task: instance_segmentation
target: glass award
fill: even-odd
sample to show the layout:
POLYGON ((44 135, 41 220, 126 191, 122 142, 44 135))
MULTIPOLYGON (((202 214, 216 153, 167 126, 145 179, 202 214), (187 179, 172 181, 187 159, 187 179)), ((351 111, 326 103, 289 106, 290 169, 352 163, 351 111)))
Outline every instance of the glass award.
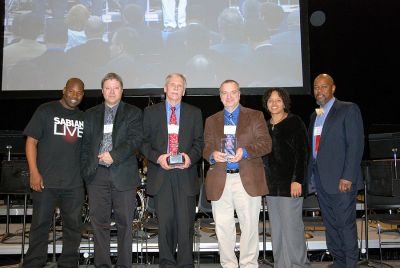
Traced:
POLYGON ((220 151, 223 153, 225 153, 225 159, 227 162, 231 162, 231 160, 235 157, 237 148, 237 140, 233 135, 231 136, 228 135, 227 137, 221 139, 220 151))
POLYGON ((184 158, 182 154, 178 152, 179 148, 178 144, 174 144, 172 149, 171 147, 170 150, 171 154, 167 160, 168 164, 172 166, 177 165, 183 165, 184 163, 184 158))

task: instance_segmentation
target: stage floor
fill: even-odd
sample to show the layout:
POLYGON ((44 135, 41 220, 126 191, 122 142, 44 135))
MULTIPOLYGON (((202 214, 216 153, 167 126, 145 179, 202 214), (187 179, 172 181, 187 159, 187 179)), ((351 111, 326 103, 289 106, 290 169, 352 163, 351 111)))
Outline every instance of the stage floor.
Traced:
MULTIPOLYGON (((360 268, 369 267, 374 267, 378 268, 389 267, 397 268, 400 267, 400 262, 398 261, 383 261, 385 262, 383 263, 388 265, 383 265, 381 266, 379 262, 375 262, 364 263, 360 262, 360 268)), ((311 268, 329 268, 332 263, 333 262, 312 262, 311 264, 311 268)), ((134 264, 133 263, 132 268, 157 268, 160 267, 156 264, 134 264)), ((195 268, 219 268, 222 267, 218 264, 204 264, 200 263, 195 265, 195 268)), ((18 264, 10 265, 6 265, 2 266, 0 263, 0 268, 18 268, 21 266, 18 264)), ((94 265, 81 265, 78 267, 83 268, 94 268, 94 265)), ((56 268, 55 264, 50 263, 43 268, 56 268)), ((259 267, 262 268, 273 267, 272 265, 260 264, 259 267)))
MULTIPOLYGON (((135 262, 144 263, 155 263, 153 257, 157 255, 158 249, 156 230, 145 232, 134 224, 135 236, 132 246, 132 251, 134 255, 135 262)), ((206 219, 204 223, 197 221, 195 226, 196 232, 194 243, 194 250, 197 261, 201 263, 204 255, 218 255, 218 246, 217 239, 213 231, 212 226, 206 219)), ((21 252, 22 246, 21 242, 22 238, 22 224, 11 223, 10 226, 10 232, 12 235, 0 244, 0 260, 4 256, 14 255, 17 259, 21 252)), ((318 252, 325 252, 326 248, 325 238, 323 228, 319 223, 307 223, 305 232, 307 245, 310 256, 318 252)), ((400 248, 400 233, 395 231, 390 232, 383 232, 381 241, 386 243, 385 248, 390 248, 395 250, 400 248), (399 244, 390 244, 392 241, 399 244)), ((269 234, 269 225, 267 220, 266 225, 266 242, 263 244, 262 225, 260 221, 260 245, 260 257, 266 256, 270 257, 272 248, 269 234), (265 256, 264 254, 263 249, 265 249, 265 256)), ((80 249, 84 260, 89 260, 93 255, 93 243, 91 235, 83 234, 80 249)), ((370 222, 368 230, 368 246, 370 251, 379 248, 379 241, 375 222, 370 222)), ((357 224, 358 228, 359 246, 362 252, 366 252, 364 223, 362 219, 358 219, 357 224)), ((60 254, 62 247, 62 237, 61 226, 57 226, 55 252, 60 254)), ((116 237, 112 234, 111 245, 111 255, 116 255, 116 237)), ((50 232, 48 253, 53 254, 53 233, 50 232)), ((318 263, 314 258, 312 267, 328 267, 329 262, 318 263)), ((27 224, 27 229, 24 249, 26 253, 28 247, 29 237, 29 224, 27 224)), ((5 234, 5 224, 0 224, 0 234, 5 234)), ((207 262, 203 267, 218 267, 207 262)), ((394 267, 400 267, 400 262, 394 262, 394 267)))

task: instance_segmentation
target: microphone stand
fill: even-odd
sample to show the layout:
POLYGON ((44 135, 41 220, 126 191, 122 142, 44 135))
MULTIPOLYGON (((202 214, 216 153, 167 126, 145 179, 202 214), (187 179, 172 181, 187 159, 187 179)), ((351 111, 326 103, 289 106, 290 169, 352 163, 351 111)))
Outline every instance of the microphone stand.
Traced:
POLYGON ((365 166, 365 170, 364 191, 364 213, 365 215, 364 220, 365 228, 364 226, 365 240, 365 259, 357 263, 360 265, 374 268, 377 267, 372 264, 372 263, 376 264, 380 264, 379 268, 383 265, 387 267, 393 267, 385 263, 378 263, 369 259, 369 249, 368 242, 369 238, 368 229, 369 231, 368 224, 368 181, 370 181, 369 166, 369 161, 365 166))
POLYGON ((261 264, 264 264, 272 267, 275 266, 271 262, 267 260, 266 255, 266 197, 264 196, 262 196, 262 210, 263 208, 262 215, 262 220, 263 218, 262 226, 263 230, 262 231, 262 235, 263 253, 263 258, 259 260, 260 265, 261 264))
POLYGON ((358 264, 361 265, 365 265, 368 267, 376 267, 371 264, 370 265, 369 256, 369 248, 368 244, 369 238, 368 229, 368 192, 367 181, 370 180, 369 169, 369 163, 366 163, 365 168, 364 190, 364 221, 365 247, 365 259, 359 262, 358 264))

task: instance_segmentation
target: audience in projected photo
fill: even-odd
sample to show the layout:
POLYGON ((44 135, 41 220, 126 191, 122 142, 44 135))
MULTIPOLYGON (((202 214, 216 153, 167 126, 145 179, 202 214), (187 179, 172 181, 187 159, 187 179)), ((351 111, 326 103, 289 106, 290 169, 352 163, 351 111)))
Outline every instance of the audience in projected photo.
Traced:
POLYGON ((105 25, 102 21, 100 17, 96 16, 90 16, 84 28, 84 32, 88 40, 84 43, 69 49, 67 52, 67 55, 75 60, 79 60, 82 64, 87 64, 89 68, 94 68, 103 65, 109 61, 110 55, 109 44, 103 40, 103 36, 105 31, 105 25))
POLYGON ((29 60, 41 55, 46 51, 46 46, 36 40, 39 35, 43 33, 43 28, 44 26, 43 21, 40 17, 31 12, 21 15, 17 20, 19 27, 15 27, 20 36, 20 41, 5 47, 3 51, 3 70, 13 66, 18 62, 24 60, 29 60))
POLYGON ((34 13, 42 18, 45 18, 47 14, 50 14, 52 18, 54 18, 63 19, 68 7, 68 1, 64 0, 33 0, 32 3, 32 10, 34 13))
MULTIPOLYGON (((5 30, 13 32, 4 36, 3 89, 10 90, 32 90, 32 82, 25 84, 8 80, 18 76, 16 67, 11 74, 9 69, 20 61, 29 61, 42 55, 47 50, 46 58, 50 57, 54 44, 49 44, 45 31, 50 23, 60 26, 60 34, 67 28, 67 43, 57 43, 57 58, 50 60, 68 66, 70 61, 79 63, 73 71, 82 70, 81 76, 89 89, 98 88, 98 81, 105 72, 118 72, 127 80, 130 76, 132 81, 125 81, 128 88, 163 87, 162 77, 173 70, 192 77, 189 87, 216 87, 216 81, 224 80, 228 76, 237 78, 243 86, 278 86, 273 84, 288 80, 294 86, 302 85, 300 27, 298 2, 292 2, 290 8, 261 0, 216 1, 211 0, 182 0, 175 3, 176 15, 168 19, 166 10, 173 7, 173 3, 166 0, 155 3, 144 0, 126 0, 114 1, 92 0, 68 1, 52 0, 36 0, 25 15, 15 15, 11 7, 5 19, 5 30), (63 57, 59 49, 63 44, 66 55, 65 63, 60 61, 63 57), (125 66, 133 70, 134 75, 123 75, 125 66), (123 38, 118 37, 121 30, 129 34, 123 38), (243 77, 243 70, 247 70, 248 74, 243 77), (121 43, 131 44, 126 46, 121 43)), ((35 67, 31 62, 25 66, 17 66, 29 76, 35 77, 37 70, 30 74, 26 71, 35 67)), ((63 76, 62 81, 72 74, 56 75, 60 68, 49 68, 51 77, 63 76)), ((52 89, 54 82, 43 86, 39 81, 37 89, 52 89)))
POLYGON ((85 43, 87 41, 87 37, 84 31, 84 28, 90 16, 90 12, 83 4, 79 4, 73 6, 69 11, 66 16, 65 21, 68 27, 68 41, 66 46, 65 51, 81 44, 85 43))
POLYGON ((84 73, 84 68, 79 62, 68 56, 63 52, 68 38, 67 28, 63 21, 59 19, 48 19, 48 23, 46 25, 43 37, 46 49, 44 53, 39 56, 29 60, 22 60, 17 63, 8 70, 8 78, 7 88, 22 89, 28 88, 34 84, 36 90, 53 90, 57 89, 60 80, 66 80, 70 77, 84 73), (52 72, 57 69, 64 70, 61 72, 52 72), (19 78, 24 77, 24 79, 19 78))
POLYGON ((99 66, 99 68, 95 71, 100 78, 103 73, 110 71, 117 72, 124 77, 125 83, 130 84, 128 85, 138 86, 138 80, 141 76, 141 72, 146 69, 146 63, 140 61, 140 58, 138 57, 139 43, 140 37, 134 29, 126 27, 124 27, 115 32, 112 37, 110 46, 111 60, 103 66, 99 66))
MULTIPOLYGON (((240 73, 242 73, 244 69, 249 69, 253 60, 253 50, 247 42, 247 39, 244 33, 244 18, 238 9, 230 7, 225 9, 218 18, 218 23, 219 31, 223 37, 221 42, 210 47, 218 56, 218 60, 224 67, 223 77, 240 77, 240 73)), ((252 81, 242 81, 242 83, 247 84, 252 81)))
POLYGON ((163 48, 161 33, 160 31, 151 27, 145 23, 145 9, 141 6, 137 4, 130 4, 126 5, 122 12, 123 26, 130 27, 136 31, 140 37, 140 45, 139 52, 142 54, 152 54, 161 53, 163 48))
POLYGON ((187 0, 161 0, 162 4, 163 18, 164 31, 166 32, 170 32, 176 30, 177 28, 181 28, 186 27, 186 10, 187 0))

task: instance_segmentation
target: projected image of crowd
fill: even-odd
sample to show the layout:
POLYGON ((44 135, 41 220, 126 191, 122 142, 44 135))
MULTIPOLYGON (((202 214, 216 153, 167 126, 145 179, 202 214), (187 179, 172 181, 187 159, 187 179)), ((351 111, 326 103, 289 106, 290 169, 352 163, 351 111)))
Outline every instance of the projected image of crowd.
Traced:
POLYGON ((237 79, 241 85, 251 87, 280 86, 302 86, 302 65, 299 5, 298 1, 238 0, 174 0, 32 0, 20 1, 6 0, 4 24, 3 73, 2 90, 57 90, 61 82, 71 77, 81 77, 89 89, 96 89, 100 87, 99 82, 106 72, 115 72, 123 76, 125 88, 162 88, 164 75, 173 72, 180 72, 188 76, 188 87, 201 88, 217 88, 218 82, 228 77, 237 79))

